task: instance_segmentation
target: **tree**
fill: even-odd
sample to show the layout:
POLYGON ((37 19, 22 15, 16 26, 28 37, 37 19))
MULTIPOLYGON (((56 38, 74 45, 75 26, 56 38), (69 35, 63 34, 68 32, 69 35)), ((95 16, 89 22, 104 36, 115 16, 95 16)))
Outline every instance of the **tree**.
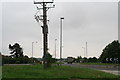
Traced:
MULTIPOLYGON (((99 58, 100 61, 104 63, 106 62, 111 63, 112 63, 112 60, 113 62, 115 58, 119 58, 120 60, 120 44, 118 40, 114 40, 113 42, 109 44, 104 48, 102 53, 99 58), (111 60, 110 61, 110 59, 111 59, 111 60)), ((119 60, 119 62, 120 62, 120 61, 119 60)))
POLYGON ((80 63, 82 61, 82 57, 81 56, 77 56, 76 60, 75 61, 75 62, 80 63))
POLYGON ((83 60, 84 64, 86 62, 88 62, 88 61, 87 57, 84 57, 83 60))
POLYGON ((88 60, 88 62, 97 62, 99 60, 95 57, 91 58, 91 56, 88 60))
POLYGON ((23 50, 18 43, 15 43, 12 47, 10 43, 9 46, 9 50, 11 51, 10 54, 14 54, 11 56, 18 58, 19 57, 23 57, 23 50))
POLYGON ((48 52, 45 56, 43 56, 43 59, 46 59, 44 57, 46 57, 47 65, 46 64, 47 67, 51 67, 51 64, 55 62, 55 59, 51 57, 53 56, 48 52))

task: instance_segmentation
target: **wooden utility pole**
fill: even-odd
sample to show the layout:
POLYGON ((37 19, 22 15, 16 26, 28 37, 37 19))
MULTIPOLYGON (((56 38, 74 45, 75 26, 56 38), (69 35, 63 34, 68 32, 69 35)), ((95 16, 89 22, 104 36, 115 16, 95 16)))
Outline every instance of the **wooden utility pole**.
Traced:
POLYGON ((42 27, 43 35, 43 49, 44 55, 43 56, 44 60, 43 65, 44 63, 44 68, 47 68, 48 66, 48 59, 47 61, 48 57, 47 59, 48 53, 48 31, 47 18, 47 11, 49 8, 53 8, 54 6, 53 4, 53 7, 47 7, 47 4, 52 4, 53 2, 54 1, 48 2, 43 2, 45 1, 41 2, 34 2, 34 4, 38 4, 42 5, 42 8, 37 7, 38 10, 42 9, 43 11, 43 13, 42 20, 39 15, 37 15, 39 16, 35 15, 35 19, 36 19, 38 23, 40 19, 41 20, 43 21, 43 26, 40 27, 42 27))

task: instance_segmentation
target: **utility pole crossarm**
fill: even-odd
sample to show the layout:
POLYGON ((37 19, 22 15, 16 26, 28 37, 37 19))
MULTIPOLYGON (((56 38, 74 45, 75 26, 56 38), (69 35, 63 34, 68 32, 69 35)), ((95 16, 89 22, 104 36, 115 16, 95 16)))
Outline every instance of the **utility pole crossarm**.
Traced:
POLYGON ((34 4, 38 4, 45 3, 54 3, 52 2, 34 2, 34 4))

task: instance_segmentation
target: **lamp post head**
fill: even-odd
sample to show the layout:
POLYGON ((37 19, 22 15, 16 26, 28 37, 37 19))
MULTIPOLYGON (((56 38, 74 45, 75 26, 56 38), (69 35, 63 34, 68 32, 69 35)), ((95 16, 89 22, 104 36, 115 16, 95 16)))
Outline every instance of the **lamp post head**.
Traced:
POLYGON ((61 19, 64 19, 64 17, 61 17, 61 19))

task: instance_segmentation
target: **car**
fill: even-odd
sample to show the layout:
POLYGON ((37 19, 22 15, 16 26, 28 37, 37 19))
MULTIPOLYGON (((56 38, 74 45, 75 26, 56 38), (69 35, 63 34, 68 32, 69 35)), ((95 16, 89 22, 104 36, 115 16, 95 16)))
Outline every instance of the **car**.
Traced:
POLYGON ((74 60, 74 58, 72 57, 67 57, 67 62, 68 64, 72 64, 74 60))

